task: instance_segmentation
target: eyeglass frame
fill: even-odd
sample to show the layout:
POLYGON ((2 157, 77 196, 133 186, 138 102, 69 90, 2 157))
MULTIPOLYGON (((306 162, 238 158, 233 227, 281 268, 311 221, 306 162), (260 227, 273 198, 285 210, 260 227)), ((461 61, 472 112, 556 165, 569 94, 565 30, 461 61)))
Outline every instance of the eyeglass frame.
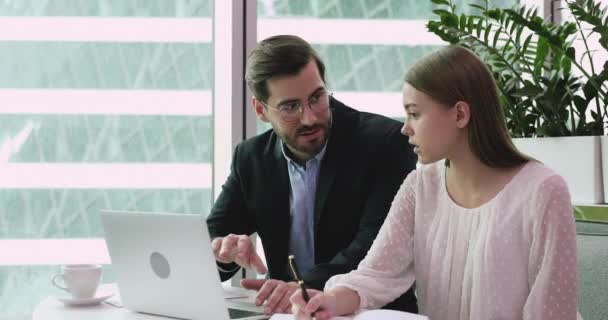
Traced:
MULTIPOLYGON (((279 113, 282 120, 286 122, 292 122, 298 119, 304 112, 304 107, 307 105, 312 112, 316 112, 320 111, 312 107, 312 103, 309 98, 305 103, 299 100, 297 101, 298 105, 298 113, 294 113, 294 119, 285 119, 285 114, 281 113, 281 109, 277 106, 278 107, 273 107, 259 99, 257 99, 262 105, 279 113)), ((326 110, 330 110, 331 100, 333 96, 333 92, 324 89, 324 92, 327 96, 327 101, 328 101, 326 110)))

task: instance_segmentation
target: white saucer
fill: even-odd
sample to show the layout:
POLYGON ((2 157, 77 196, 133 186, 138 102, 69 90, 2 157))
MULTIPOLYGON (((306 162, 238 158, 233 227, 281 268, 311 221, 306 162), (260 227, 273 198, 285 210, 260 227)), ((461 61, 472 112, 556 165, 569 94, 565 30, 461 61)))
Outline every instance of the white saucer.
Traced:
POLYGON ((55 298, 60 301, 66 306, 90 306, 99 304, 114 295, 110 292, 102 292, 96 294, 96 296, 90 298, 76 299, 71 296, 67 295, 59 296, 55 298))

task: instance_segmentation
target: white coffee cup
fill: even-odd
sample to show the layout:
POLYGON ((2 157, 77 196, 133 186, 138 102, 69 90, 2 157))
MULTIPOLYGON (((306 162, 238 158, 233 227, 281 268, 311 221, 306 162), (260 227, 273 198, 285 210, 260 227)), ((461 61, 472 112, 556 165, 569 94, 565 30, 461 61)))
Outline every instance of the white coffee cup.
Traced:
POLYGON ((74 299, 85 299, 94 297, 100 282, 102 270, 101 265, 89 264, 74 264, 72 265, 68 265, 62 266, 62 273, 54 274, 51 280, 53 285, 70 293, 74 299), (64 285, 59 284, 57 280, 61 278, 64 285))

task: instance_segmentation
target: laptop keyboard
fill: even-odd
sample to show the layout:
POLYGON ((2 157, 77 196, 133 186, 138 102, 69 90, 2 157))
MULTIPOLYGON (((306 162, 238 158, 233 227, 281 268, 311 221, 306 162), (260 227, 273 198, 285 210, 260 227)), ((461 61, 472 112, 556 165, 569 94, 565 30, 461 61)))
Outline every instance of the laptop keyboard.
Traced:
POLYGON ((248 317, 264 315, 265 314, 257 312, 251 311, 241 310, 237 309, 227 308, 229 313, 229 318, 232 319, 238 319, 248 317))

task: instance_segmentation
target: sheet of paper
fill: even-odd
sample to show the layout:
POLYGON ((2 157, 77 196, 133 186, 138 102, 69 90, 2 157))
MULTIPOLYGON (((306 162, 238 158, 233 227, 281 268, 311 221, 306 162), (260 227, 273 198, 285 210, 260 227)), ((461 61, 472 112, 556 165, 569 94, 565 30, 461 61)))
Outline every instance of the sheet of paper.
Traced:
MULTIPOLYGON (((330 320, 428 320, 428 317, 420 315, 404 312, 389 310, 364 310, 352 317, 334 317, 330 320)), ((293 315, 289 314, 275 314, 269 319, 274 320, 294 320, 293 315)))
POLYGON ((366 310, 368 311, 363 311, 355 316, 353 319, 356 320, 402 320, 428 320, 428 317, 421 315, 404 312, 391 310, 366 310))

